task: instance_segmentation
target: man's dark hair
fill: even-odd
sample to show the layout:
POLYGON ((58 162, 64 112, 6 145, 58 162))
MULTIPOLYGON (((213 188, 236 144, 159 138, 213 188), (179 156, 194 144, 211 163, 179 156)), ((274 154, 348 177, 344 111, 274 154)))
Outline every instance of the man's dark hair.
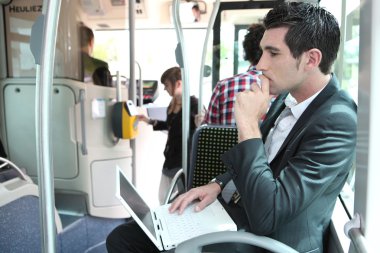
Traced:
POLYGON ((163 84, 167 81, 169 81, 173 86, 178 80, 182 80, 181 77, 181 69, 178 67, 173 67, 168 69, 162 74, 161 79, 161 83, 163 83, 163 84))
POLYGON ((192 9, 195 9, 196 11, 200 11, 200 8, 198 4, 194 4, 192 7, 192 9))
POLYGON ((260 42, 262 38, 265 31, 265 27, 261 24, 252 24, 247 30, 247 34, 245 35, 243 43, 244 55, 244 60, 248 60, 251 64, 256 65, 259 61, 261 57, 262 53, 262 51, 260 47, 260 42))
POLYGON ((89 27, 82 25, 80 27, 80 39, 81 47, 87 47, 90 42, 90 41, 94 39, 94 35, 93 31, 89 27))
POLYGON ((108 68, 104 66, 97 68, 93 73, 92 77, 93 81, 94 84, 97 85, 109 87, 112 87, 112 77, 110 72, 108 68))
POLYGON ((285 37, 285 42, 289 48, 294 58, 298 58, 303 53, 313 48, 319 49, 322 53, 322 58, 319 67, 324 74, 329 74, 331 71, 331 67, 337 56, 340 42, 340 32, 338 23, 334 16, 323 8, 308 3, 294 2, 289 3, 283 3, 269 11, 264 20, 264 25, 267 30, 273 28, 284 27, 288 27, 289 29, 285 37))

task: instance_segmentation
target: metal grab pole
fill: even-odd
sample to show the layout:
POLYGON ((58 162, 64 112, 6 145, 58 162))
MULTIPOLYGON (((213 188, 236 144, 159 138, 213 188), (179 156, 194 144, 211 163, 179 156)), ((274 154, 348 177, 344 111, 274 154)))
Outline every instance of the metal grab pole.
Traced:
POLYGON ((207 44, 209 37, 211 31, 215 21, 220 5, 220 0, 216 0, 214 4, 214 7, 209 21, 205 39, 204 42, 202 54, 201 65, 200 73, 199 86, 199 97, 198 110, 198 114, 201 114, 203 105, 203 80, 205 61, 207 49, 207 44))
POLYGON ((172 9, 174 24, 176 29, 177 37, 180 47, 182 58, 182 62, 183 66, 181 66, 182 72, 181 74, 182 78, 182 92, 183 90, 182 97, 182 166, 185 176, 185 183, 187 188, 187 178, 188 172, 187 168, 188 152, 187 153, 188 148, 188 144, 190 128, 189 129, 190 124, 189 120, 190 110, 190 95, 189 97, 190 92, 189 81, 188 82, 189 77, 187 59, 186 54, 184 37, 183 36, 181 24, 179 16, 179 7, 180 1, 176 0, 173 0, 172 9))
POLYGON ((36 125, 36 142, 38 175, 40 204, 40 212, 42 237, 41 242, 41 252, 55 252, 56 242, 55 210, 54 199, 54 193, 52 164, 51 143, 51 127, 52 105, 51 100, 55 51, 57 31, 61 1, 59 0, 45 0, 43 4, 43 21, 42 36, 42 40, 40 50, 40 54, 36 58, 36 80, 37 84, 36 89, 36 105, 35 109, 36 125), (41 63, 39 66, 39 57, 41 57, 41 63))
MULTIPOLYGON (((129 35, 130 43, 130 78, 129 87, 128 91, 129 91, 128 97, 132 100, 135 105, 136 103, 136 89, 135 66, 135 10, 135 0, 129 0, 129 29, 130 37, 129 35)), ((136 167, 137 169, 136 160, 136 140, 132 139, 130 140, 131 148, 133 153, 132 158, 132 182, 135 186, 136 184, 136 167)))

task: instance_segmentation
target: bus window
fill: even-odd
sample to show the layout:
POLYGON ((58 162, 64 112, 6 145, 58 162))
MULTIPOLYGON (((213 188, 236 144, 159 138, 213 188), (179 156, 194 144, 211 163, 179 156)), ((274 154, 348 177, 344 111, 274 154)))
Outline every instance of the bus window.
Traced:
MULTIPOLYGON (((162 72, 167 68, 178 65, 175 56, 175 49, 178 43, 174 28, 164 28, 160 29, 136 29, 135 34, 135 49, 136 61, 141 67, 142 80, 156 80, 160 77, 162 72)), ((93 55, 108 62, 111 73, 113 74, 119 71, 121 75, 130 76, 129 71, 129 34, 128 30, 95 30, 96 44, 94 50, 93 55)), ((184 29, 183 31, 185 40, 192 42, 187 44, 188 52, 195 52, 188 59, 190 72, 195 73, 189 77, 190 89, 190 93, 195 95, 199 94, 198 87, 200 65, 203 42, 206 32, 203 27, 198 29, 184 29), (200 38, 196 40, 190 40, 193 38, 200 38)), ((158 85, 158 92, 160 95, 157 99, 157 103, 164 105, 169 104, 170 98, 163 89, 162 85, 158 85)), ((211 93, 211 86, 207 84, 207 79, 204 84, 211 93)), ((209 100, 211 94, 206 96, 209 100)), ((203 103, 208 104, 207 100, 203 103)))
POLYGON ((42 14, 42 0, 37 0, 25 1, 15 0, 10 2, 5 8, 5 25, 7 52, 7 56, 8 76, 13 77, 34 77, 36 72, 34 59, 29 47, 31 28, 37 17, 42 14))
POLYGON ((241 73, 247 70, 249 66, 249 63, 243 59, 243 51, 242 42, 250 24, 255 23, 260 23, 261 20, 270 9, 246 9, 248 10, 240 9, 238 10, 228 10, 222 11, 221 15, 220 40, 220 61, 219 80, 241 73))
MULTIPOLYGON (((334 66, 334 71, 339 79, 342 88, 349 92, 356 103, 358 103, 358 88, 359 66, 359 24, 360 2, 359 0, 352 0, 344 2, 346 3, 343 10, 341 1, 321 1, 320 5, 328 9, 334 14, 341 26, 341 32, 342 42, 340 46, 340 52, 337 60, 334 66)), ((357 164, 354 164, 347 181, 348 186, 343 189, 341 196, 349 213, 352 217, 354 211, 355 169, 357 164)), ((360 136, 358 136, 358 141, 360 140, 360 136)))
MULTIPOLYGON (((35 61, 30 49, 30 45, 31 29, 35 21, 42 13, 42 6, 43 0, 32 0, 28 1, 18 0, 14 0, 4 7, 4 12, 5 26, 7 54, 7 61, 8 77, 34 77, 36 73, 35 61)), ((78 48, 79 39, 78 38, 78 28, 80 21, 73 18, 67 19, 66 17, 71 16, 75 17, 80 15, 72 15, 73 10, 78 10, 79 1, 62 1, 60 16, 57 33, 56 54, 54 72, 55 77, 67 78, 79 80, 81 75, 80 70, 78 48)))

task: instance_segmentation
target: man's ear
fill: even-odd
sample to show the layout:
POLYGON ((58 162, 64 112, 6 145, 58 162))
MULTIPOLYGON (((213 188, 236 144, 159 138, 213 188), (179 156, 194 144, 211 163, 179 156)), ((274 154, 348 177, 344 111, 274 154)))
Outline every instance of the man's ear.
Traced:
POLYGON ((92 54, 94 47, 94 39, 95 38, 91 39, 88 46, 89 48, 88 47, 90 55, 92 54))
POLYGON ((322 52, 318 49, 315 48, 308 50, 306 53, 307 60, 306 65, 305 67, 310 69, 312 68, 316 68, 320 65, 322 58, 322 52))

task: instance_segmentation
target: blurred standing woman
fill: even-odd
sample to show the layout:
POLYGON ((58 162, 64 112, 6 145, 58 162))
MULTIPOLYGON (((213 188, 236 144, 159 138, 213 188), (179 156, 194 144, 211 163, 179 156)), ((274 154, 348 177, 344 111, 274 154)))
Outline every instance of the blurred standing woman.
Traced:
MULTIPOLYGON (((162 205, 165 200, 166 194, 170 185, 171 181, 178 170, 182 168, 182 86, 181 69, 178 67, 173 67, 166 70, 161 77, 161 82, 165 87, 165 89, 172 98, 167 110, 167 117, 166 121, 153 120, 144 115, 138 115, 139 120, 145 121, 147 123, 152 125, 154 130, 168 130, 168 136, 164 152, 165 159, 162 170, 162 174, 159 189, 159 200, 162 205)), ((197 114, 198 100, 195 96, 190 96, 190 131, 188 143, 188 150, 190 155, 191 140, 196 127, 195 122, 195 115, 197 114)))

